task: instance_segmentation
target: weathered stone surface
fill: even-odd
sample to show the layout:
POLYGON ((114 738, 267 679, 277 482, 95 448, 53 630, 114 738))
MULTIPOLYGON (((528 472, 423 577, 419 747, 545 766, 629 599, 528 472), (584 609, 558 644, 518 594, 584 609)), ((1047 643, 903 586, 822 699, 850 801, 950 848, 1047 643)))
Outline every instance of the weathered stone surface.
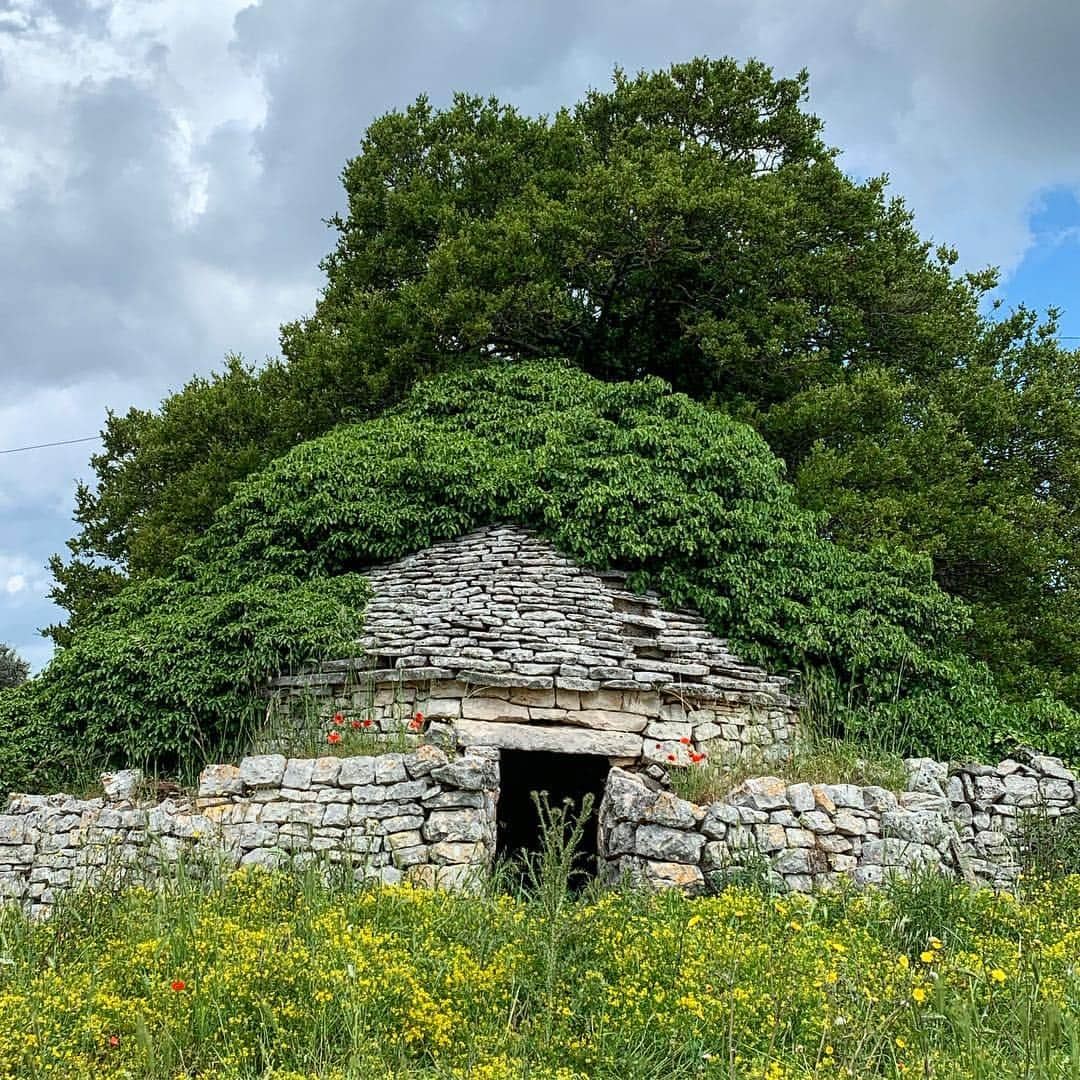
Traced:
POLYGON ((759 849, 766 852, 774 852, 782 850, 786 847, 787 843, 786 831, 784 827, 779 825, 763 824, 755 827, 754 833, 759 849))
POLYGON ((701 830, 705 836, 715 839, 723 839, 729 828, 738 824, 740 820, 737 809, 722 802, 709 804, 706 810, 701 826, 701 830))
POLYGON ((773 869, 778 873, 786 875, 793 874, 806 875, 812 873, 813 869, 810 852, 806 847, 784 849, 773 861, 773 869))
POLYGON ((288 759, 281 787, 300 790, 306 790, 310 788, 314 769, 314 759, 288 759))
POLYGON ((375 758, 366 756, 356 756, 341 759, 341 765, 337 782, 342 787, 360 787, 370 785, 375 782, 375 758))
POLYGON ((650 886, 657 889, 677 888, 691 895, 696 895, 704 890, 705 883, 703 873, 697 866, 678 862, 670 862, 650 860, 646 862, 644 870, 644 881, 650 886))
POLYGON ((471 810, 442 810, 431 812, 423 826, 423 837, 427 842, 449 841, 462 842, 483 840, 485 833, 485 825, 481 813, 471 810))
POLYGON ((691 763, 690 756, 693 747, 676 740, 657 741, 646 738, 642 745, 643 760, 647 763, 654 763, 666 768, 672 767, 683 768, 689 767, 691 763))
POLYGON ((431 845, 429 849, 431 861, 439 865, 470 863, 478 864, 484 861, 486 854, 486 848, 482 842, 465 842, 444 840, 431 845))
POLYGON ((644 732, 644 737, 656 741, 670 741, 679 742, 682 738, 691 739, 694 733, 694 727, 688 723, 662 722, 649 723, 644 732))
POLYGON ((462 716, 467 719, 481 721, 529 721, 529 712, 528 707, 488 697, 466 698, 462 703, 462 716))
POLYGON ((404 755, 397 753, 382 754, 375 758, 375 780, 377 784, 396 784, 407 780, 407 774, 404 763, 404 755))
POLYGON ((1063 779, 1049 777, 1039 780, 1039 794, 1042 799, 1048 801, 1059 801, 1065 804, 1071 804, 1075 802, 1076 794, 1073 782, 1063 779))
POLYGON ((106 798, 112 801, 130 801, 134 799, 143 780, 143 772, 139 769, 124 769, 113 773, 103 774, 100 779, 106 798))
POLYGON ((787 787, 786 792, 787 801, 793 811, 797 813, 807 811, 813 811, 816 805, 811 785, 806 783, 798 783, 787 787))
POLYGON ((431 864, 410 867, 405 873, 406 880, 422 887, 457 892, 475 892, 480 886, 481 876, 477 867, 464 864, 455 864, 439 866, 431 864))
POLYGON ((411 829, 387 833, 385 843, 388 849, 393 852, 406 848, 413 848, 421 846, 423 841, 419 830, 411 829))
POLYGON ((429 775, 433 770, 447 764, 448 760, 446 753, 440 748, 432 745, 424 744, 411 753, 406 755, 403 760, 408 775, 414 779, 429 775))
POLYGON ((433 780, 452 788, 468 791, 480 791, 486 789, 493 789, 498 785, 499 774, 497 764, 493 761, 473 756, 466 757, 434 769, 431 774, 433 780))
POLYGON ((269 755, 249 756, 242 760, 239 768, 240 778, 247 788, 252 789, 281 787, 285 772, 287 761, 283 755, 271 754, 269 755))
POLYGON ((0 815, 0 845, 22 845, 26 836, 27 826, 26 819, 20 816, 6 815, 0 815))
POLYGON ((462 706, 460 697, 448 697, 446 698, 431 698, 425 702, 424 715, 429 719, 455 719, 461 716, 462 706))
POLYGON ((200 798, 222 796, 239 795, 243 793, 244 787, 239 768, 232 765, 211 765, 204 769, 200 775, 198 793, 200 798))
POLYGON ((485 795, 480 791, 442 790, 434 790, 429 794, 422 797, 422 804, 426 810, 462 808, 482 809, 485 805, 485 795))
POLYGON ((948 767, 930 758, 911 758, 904 761, 908 777, 908 790, 925 792, 931 794, 942 795, 948 779, 948 767))
POLYGON ((1061 759, 1047 755, 1033 754, 1028 757, 1028 764, 1038 773, 1044 776, 1064 780, 1074 784, 1078 778, 1072 771, 1065 767, 1061 759))
POLYGON ((607 757, 640 757, 642 741, 640 736, 626 732, 549 728, 508 723, 488 723, 480 721, 462 720, 454 726, 460 743, 464 746, 491 746, 504 749, 537 750, 596 755, 607 757))
POLYGON ((670 792, 662 792, 657 794, 651 806, 647 811, 644 818, 645 822, 681 829, 694 829, 699 821, 704 817, 704 811, 687 801, 679 798, 670 792))
POLYGON ((748 806, 758 810, 766 811, 782 808, 789 808, 786 783, 778 777, 760 777, 746 780, 729 794, 727 801, 736 806, 748 806))
POLYGON ((1012 805, 1024 807, 1035 807, 1039 800, 1039 786, 1036 777, 1016 775, 1009 773, 1002 779, 1006 797, 1012 805))
POLYGON ((596 709, 581 709, 577 711, 567 711, 566 722, 578 726, 604 731, 641 732, 647 725, 647 718, 639 714, 619 711, 611 711, 596 709))
POLYGON ((642 822, 655 801, 657 793, 649 789, 637 775, 629 773, 619 768, 613 768, 609 774, 600 810, 601 820, 616 821, 629 821, 636 824, 642 822))
POLYGON ((432 785, 425 777, 417 780, 386 784, 378 784, 352 788, 352 800, 357 803, 374 803, 382 801, 402 802, 419 799, 432 790, 432 785))
POLYGON ((923 844, 939 844, 947 841, 954 832, 954 827, 939 814, 928 811, 887 811, 882 815, 881 822, 882 832, 885 837, 895 837, 923 844))
POLYGON ((833 816, 833 823, 837 832, 842 835, 855 836, 864 836, 867 832, 867 819, 846 810, 838 810, 833 816))
POLYGON ((316 759, 313 766, 311 782, 313 787, 329 787, 337 784, 339 779, 342 759, 335 757, 325 756, 316 759))
POLYGON ((702 835, 658 825, 641 825, 635 832, 635 848, 637 853, 646 858, 667 862, 696 863, 699 858, 705 841, 702 835))

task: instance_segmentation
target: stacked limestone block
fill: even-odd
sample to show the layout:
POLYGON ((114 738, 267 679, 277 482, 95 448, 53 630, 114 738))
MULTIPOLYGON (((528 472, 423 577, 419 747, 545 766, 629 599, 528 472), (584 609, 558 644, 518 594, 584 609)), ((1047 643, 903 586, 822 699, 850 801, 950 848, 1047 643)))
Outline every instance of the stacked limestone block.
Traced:
POLYGON ((20 901, 34 916, 47 915, 61 891, 82 884, 152 883, 165 867, 185 857, 195 870, 210 863, 228 866, 323 860, 350 866, 357 878, 455 888, 470 886, 492 859, 495 843, 495 807, 498 790, 498 755, 479 751, 452 760, 438 747, 424 745, 411 752, 369 757, 294 759, 273 755, 246 758, 239 766, 215 765, 204 770, 196 799, 170 799, 152 807, 136 802, 132 783, 119 790, 107 784, 105 798, 79 800, 67 795, 13 796, 0 820, 0 900, 20 901))
POLYGON ((404 879, 426 885, 460 886, 491 862, 495 845, 495 809, 498 787, 498 763, 495 755, 471 754, 452 761, 436 746, 424 745, 411 752, 347 758, 287 759, 280 754, 245 758, 238 767, 219 765, 205 770, 201 778, 197 809, 220 827, 221 842, 240 864, 275 865, 287 857, 319 857, 355 865, 358 875, 393 884, 404 879))
POLYGON ((908 761, 909 787, 949 801, 951 818, 958 832, 963 873, 975 882, 1003 887, 1014 882, 1020 869, 1017 841, 1018 826, 1026 815, 1053 819, 1080 811, 1080 784, 1076 775, 1057 758, 1026 751, 996 765, 965 764, 952 769, 931 759, 912 759, 908 761))
POLYGON ((665 792, 650 789, 640 776, 613 768, 600 811, 600 849, 606 858, 605 875, 612 880, 627 874, 631 880, 659 887, 677 886, 691 892, 700 891, 709 879, 722 880, 730 871, 765 860, 772 883, 783 890, 804 892, 837 885, 843 875, 862 885, 880 883, 889 872, 904 874, 918 866, 951 867, 957 837, 946 798, 922 792, 891 793, 882 788, 836 785, 787 784, 774 776, 749 780, 735 788, 725 800, 700 807, 665 792))
POLYGON ((189 853, 200 863, 219 854, 211 824, 192 811, 188 800, 167 800, 154 807, 140 806, 125 798, 115 799, 99 798, 82 800, 61 794, 48 796, 14 795, 0 821, 0 900, 19 900, 34 917, 48 914, 61 891, 84 885, 123 885, 151 882, 163 866, 189 853))
POLYGON ((373 588, 356 659, 327 662, 314 671, 277 678, 271 684, 284 737, 294 739, 313 716, 317 727, 339 710, 382 731, 401 730, 418 711, 435 724, 435 738, 453 736, 462 744, 527 749, 557 749, 686 766, 694 753, 730 760, 749 752, 769 760, 785 757, 795 732, 796 702, 787 694, 787 680, 744 662, 693 611, 665 609, 656 594, 635 594, 625 587, 626 574, 588 572, 526 529, 495 525, 366 572, 373 588), (560 744, 561 732, 571 739, 571 748, 560 744))

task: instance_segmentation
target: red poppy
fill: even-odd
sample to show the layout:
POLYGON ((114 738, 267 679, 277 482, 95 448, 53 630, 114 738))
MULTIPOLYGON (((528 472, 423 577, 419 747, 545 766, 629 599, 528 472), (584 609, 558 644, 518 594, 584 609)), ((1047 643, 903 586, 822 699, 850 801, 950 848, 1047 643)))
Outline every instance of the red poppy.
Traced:
POLYGON ((343 725, 344 721, 344 717, 342 713, 338 712, 333 716, 332 721, 333 724, 339 726, 343 725))
POLYGON ((360 729, 362 725, 359 720, 354 719, 351 723, 351 728, 354 730, 360 729))
POLYGON ((327 743, 334 744, 340 743, 342 737, 340 732, 334 731, 327 734, 327 743))
POLYGON ((109 1037, 109 1046, 114 1048, 119 1046, 120 1042, 119 1036, 114 1034, 109 1037))
POLYGON ((679 738, 680 743, 685 746, 689 746, 691 742, 690 738, 686 737, 679 738))
POLYGON ((692 763, 696 764, 701 762, 705 756, 703 753, 692 753, 689 755, 692 763))
POLYGON ((658 742, 655 745, 656 750, 661 748, 661 744, 662 743, 658 742))
POLYGON ((676 760, 676 755, 674 754, 668 754, 667 758, 669 762, 675 762, 676 760))
POLYGON ((371 718, 364 718, 362 725, 365 728, 369 728, 373 722, 371 718))
POLYGON ((183 992, 186 988, 186 983, 182 980, 177 979, 170 984, 170 989, 175 992, 183 992))

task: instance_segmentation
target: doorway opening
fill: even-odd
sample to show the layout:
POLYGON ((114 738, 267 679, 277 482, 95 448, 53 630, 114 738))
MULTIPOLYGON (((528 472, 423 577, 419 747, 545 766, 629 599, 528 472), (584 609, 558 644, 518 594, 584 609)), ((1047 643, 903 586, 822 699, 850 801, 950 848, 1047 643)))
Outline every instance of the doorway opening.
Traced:
MULTIPOLYGON (((575 860, 575 869, 590 877, 596 873, 598 849, 598 812, 610 766, 606 757, 540 751, 502 750, 500 764, 500 791, 497 809, 497 854, 507 861, 515 860, 524 853, 537 854, 541 844, 540 818, 532 793, 545 792, 551 808, 561 808, 568 799, 571 804, 571 815, 575 817, 580 813, 584 798, 593 795, 593 804, 575 860)), ((580 873, 576 881, 579 886, 584 882, 580 873)))

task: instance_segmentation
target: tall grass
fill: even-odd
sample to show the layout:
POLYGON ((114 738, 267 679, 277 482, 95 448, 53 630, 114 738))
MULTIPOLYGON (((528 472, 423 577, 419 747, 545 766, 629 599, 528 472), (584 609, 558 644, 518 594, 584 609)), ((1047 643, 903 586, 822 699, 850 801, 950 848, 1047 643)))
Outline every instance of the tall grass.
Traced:
POLYGON ((1080 934, 1080 877, 1035 884, 1022 899, 967 888, 926 874, 867 894, 848 890, 811 897, 778 897, 737 886, 705 899, 577 887, 575 852, 586 815, 541 804, 546 830, 513 895, 491 887, 469 896, 357 885, 348 867, 318 866, 224 876, 212 867, 180 865, 155 891, 74 892, 47 923, 31 924, 13 908, 0 909, 0 1077, 280 1080, 366 1077, 599 1080, 777 1080, 808 1076, 1030 1078, 1080 1076, 1080 977, 1075 962, 1080 934))
POLYGON ((779 777, 789 783, 873 785, 896 791, 903 789, 907 780, 903 757, 893 749, 864 740, 829 735, 809 722, 800 725, 799 737, 786 760, 767 760, 760 754, 747 753, 733 762, 714 762, 710 760, 686 767, 668 769, 673 789, 680 797, 699 804, 721 799, 740 783, 751 777, 767 775, 779 777))

